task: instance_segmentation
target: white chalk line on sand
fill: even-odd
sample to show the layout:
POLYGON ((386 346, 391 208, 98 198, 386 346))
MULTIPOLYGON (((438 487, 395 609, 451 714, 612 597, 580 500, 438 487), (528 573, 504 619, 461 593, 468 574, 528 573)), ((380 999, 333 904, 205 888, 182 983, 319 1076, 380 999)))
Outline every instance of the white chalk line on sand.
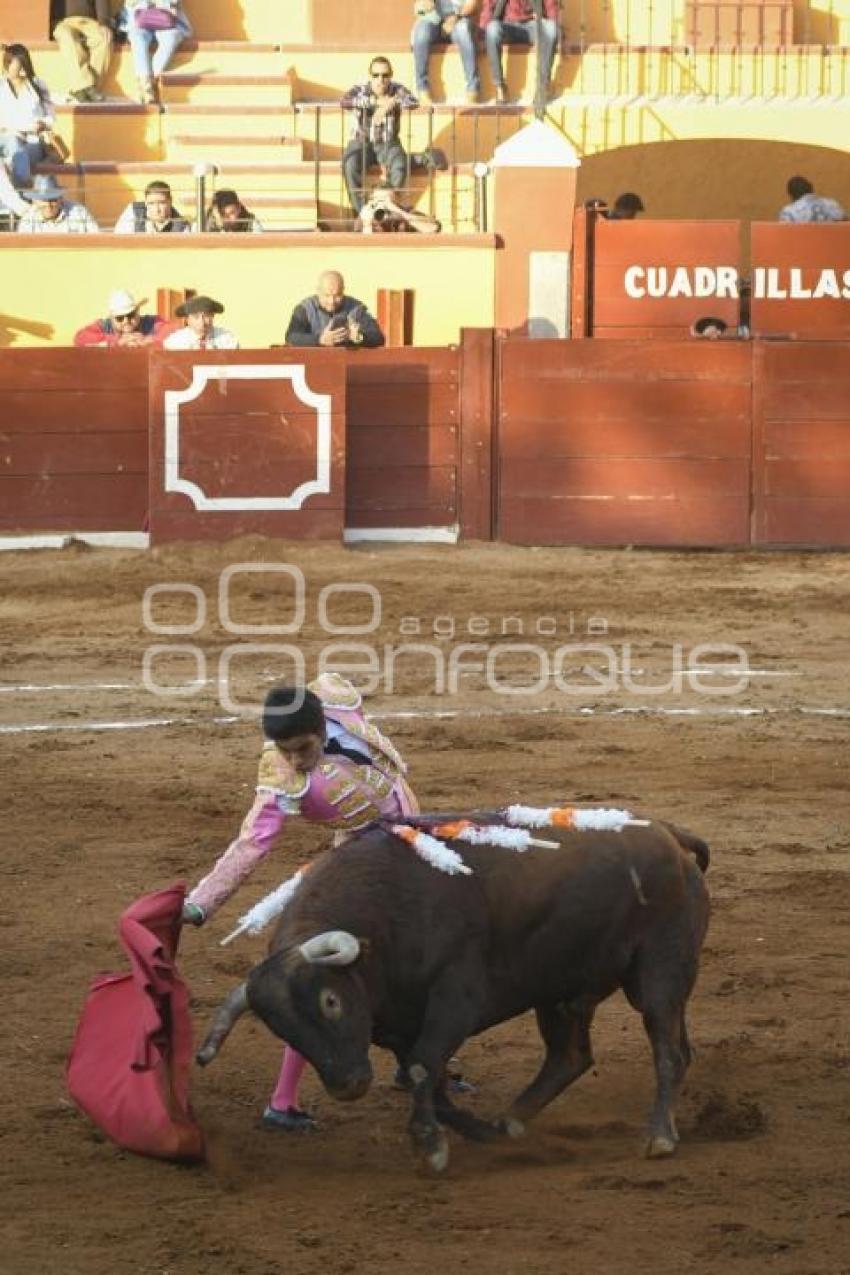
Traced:
MULTIPOLYGON (((761 707, 668 708, 654 705, 601 708, 585 706, 568 708, 558 707, 488 709, 478 710, 399 710, 369 714, 375 720, 479 720, 536 716, 569 717, 626 717, 732 718, 815 717, 850 719, 850 708, 827 708, 795 706, 780 709, 761 707)), ((237 715, 210 717, 168 717, 124 721, 44 722, 0 726, 0 735, 39 734, 74 732, 126 731, 157 728, 232 724, 246 719, 237 715)))
MULTIPOLYGON (((27 694, 59 691, 63 692, 80 693, 95 691, 148 691, 142 682, 91 682, 80 683, 39 684, 35 683, 0 685, 0 694, 27 694)), ((751 669, 728 665, 700 665, 696 671, 701 675, 714 673, 739 679, 753 677, 792 678, 800 675, 792 671, 764 669, 751 669)), ((612 675, 627 673, 631 676, 646 676, 649 671, 643 668, 611 669, 597 670, 612 675)), ((217 684, 216 678, 204 678, 192 683, 198 687, 217 684)), ((580 672, 585 673, 594 671, 592 666, 585 666, 580 672)), ((266 681, 275 680, 267 676, 266 681)))

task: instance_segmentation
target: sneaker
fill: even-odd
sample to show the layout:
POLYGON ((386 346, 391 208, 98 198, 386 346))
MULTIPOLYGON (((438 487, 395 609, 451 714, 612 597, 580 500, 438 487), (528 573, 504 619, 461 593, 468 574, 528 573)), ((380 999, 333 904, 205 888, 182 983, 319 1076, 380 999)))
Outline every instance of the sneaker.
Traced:
POLYGON ((480 100, 480 94, 478 90, 471 89, 473 90, 467 90, 465 94, 465 102, 470 105, 478 104, 480 100))
POLYGON ((497 104, 508 104, 510 100, 507 88, 505 84, 496 86, 496 100, 497 104))
POLYGON ((86 90, 88 99, 89 102, 96 103, 104 102, 106 99, 106 95, 94 85, 86 90))
POLYGON ((80 89, 82 90, 70 91, 68 94, 68 99, 70 103, 83 104, 90 101, 89 93, 89 89, 80 89))
POLYGON ((280 1131, 291 1132, 315 1132, 318 1128, 316 1120, 308 1113, 293 1107, 289 1107, 283 1111, 274 1108, 269 1104, 265 1109, 262 1116, 262 1124, 264 1128, 280 1131))

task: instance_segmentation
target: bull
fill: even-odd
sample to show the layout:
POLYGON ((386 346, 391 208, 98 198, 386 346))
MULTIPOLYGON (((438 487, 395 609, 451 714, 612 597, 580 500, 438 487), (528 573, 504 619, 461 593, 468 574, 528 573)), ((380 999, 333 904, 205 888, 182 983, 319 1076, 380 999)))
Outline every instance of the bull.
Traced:
POLYGON ((472 874, 448 875, 427 864, 386 829, 374 825, 318 858, 282 915, 267 956, 226 999, 196 1059, 209 1064, 239 1016, 249 1008, 278 1036, 307 1057, 331 1096, 347 1102, 364 1096, 373 1078, 368 1053, 373 1043, 393 1051, 406 1069, 413 1100, 409 1128, 415 1151, 436 1171, 447 1166, 448 1148, 443 1126, 480 1141, 521 1134, 526 1123, 592 1066, 591 1027, 596 1007, 620 988, 642 1018, 654 1058, 655 1084, 646 1151, 651 1158, 671 1155, 679 1142, 673 1106, 692 1057, 685 1017, 710 913, 704 874, 710 857, 704 841, 671 825, 656 822, 616 832, 553 830, 558 848, 515 850, 452 843, 472 874), (538 1073, 499 1120, 485 1121, 454 1105, 446 1084, 446 1064, 468 1037, 533 1009, 546 1052, 538 1073))

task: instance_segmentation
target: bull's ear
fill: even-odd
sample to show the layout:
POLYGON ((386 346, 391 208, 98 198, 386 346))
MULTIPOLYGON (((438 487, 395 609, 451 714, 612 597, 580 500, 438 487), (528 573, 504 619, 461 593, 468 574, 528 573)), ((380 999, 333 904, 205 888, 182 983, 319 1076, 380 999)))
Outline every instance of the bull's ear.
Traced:
POLYGON ((350 965, 357 959, 360 952, 360 943, 355 936, 346 931, 334 930, 316 935, 302 943, 298 949, 305 960, 310 963, 334 965, 350 965))

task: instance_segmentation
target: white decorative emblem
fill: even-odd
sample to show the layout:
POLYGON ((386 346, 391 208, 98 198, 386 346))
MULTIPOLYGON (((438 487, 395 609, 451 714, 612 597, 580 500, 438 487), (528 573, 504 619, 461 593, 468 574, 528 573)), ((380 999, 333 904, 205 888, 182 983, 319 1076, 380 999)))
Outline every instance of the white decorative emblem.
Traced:
POLYGON ((331 395, 313 393, 306 384, 304 364, 275 365, 249 364, 205 364, 194 366, 191 384, 184 390, 167 390, 164 394, 165 440, 165 461, 164 488, 166 492, 179 492, 188 496, 197 510, 299 510, 310 495, 330 493, 331 425, 331 395), (239 380, 276 380, 290 380, 295 397, 316 411, 317 428, 316 441, 316 476, 298 486, 291 494, 278 496, 210 497, 195 482, 180 476, 180 407, 201 397, 209 382, 239 380))

